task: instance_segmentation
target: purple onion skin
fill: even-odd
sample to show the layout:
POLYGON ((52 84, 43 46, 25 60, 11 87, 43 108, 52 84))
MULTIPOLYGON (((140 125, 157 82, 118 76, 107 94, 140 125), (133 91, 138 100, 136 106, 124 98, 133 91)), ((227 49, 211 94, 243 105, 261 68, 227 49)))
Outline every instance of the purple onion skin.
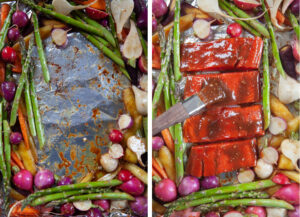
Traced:
POLYGON ((101 213, 100 209, 96 208, 92 208, 88 211, 87 216, 88 217, 103 217, 102 212, 101 213))
POLYGON ((32 190, 33 186, 33 177, 31 173, 27 170, 24 169, 18 172, 18 173, 14 175, 13 179, 13 183, 19 188, 23 190, 29 191, 32 190))
POLYGON ((35 185, 39 190, 49 188, 54 185, 55 181, 53 173, 49 170, 45 169, 46 170, 42 170, 38 171, 36 175, 35 174, 34 183, 35 185))
POLYGON ((156 16, 152 16, 152 30, 154 33, 157 29, 157 21, 155 17, 156 16))
POLYGON ((99 200, 97 200, 93 201, 93 204, 99 206, 104 210, 109 210, 110 206, 110 204, 109 200, 101 199, 99 200))
POLYGON ((139 196, 141 197, 137 197, 136 196, 135 201, 129 203, 130 207, 134 214, 138 215, 140 217, 147 217, 148 211, 148 209, 147 198, 143 196, 139 196))
POLYGON ((19 29, 16 27, 12 27, 14 28, 11 28, 8 30, 8 34, 7 35, 9 40, 13 42, 17 41, 19 39, 20 35, 19 29))
POLYGON ((158 136, 156 136, 152 138, 152 149, 156 151, 158 151, 164 144, 164 142, 162 138, 158 136))
POLYGON ((152 13, 156 16, 154 17, 159 18, 167 13, 168 9, 166 2, 163 0, 153 0, 152 3, 152 13))
POLYGON ((63 214, 65 216, 72 216, 75 212, 75 208, 72 203, 66 203, 62 205, 60 209, 62 215, 63 214))
POLYGON ((191 176, 187 176, 183 178, 178 188, 178 191, 181 196, 185 196, 197 191, 199 191, 200 187, 200 182, 198 178, 191 176))
POLYGON ((208 189, 215 188, 219 186, 219 178, 216 176, 207 176, 209 177, 204 177, 202 181, 201 182, 201 188, 204 189, 208 189))
POLYGON ((220 214, 216 212, 210 212, 206 214, 205 217, 220 217, 220 214))
POLYGON ((23 139, 22 134, 18 132, 12 132, 10 135, 10 143, 16 145, 20 143, 23 139))
POLYGON ((65 185, 69 185, 73 183, 72 179, 69 177, 62 177, 57 184, 59 186, 65 185))
POLYGON ((7 81, 9 82, 3 82, 1 85, 1 91, 2 89, 3 97, 4 97, 6 101, 11 102, 14 98, 16 90, 16 86, 14 82, 13 82, 7 81))
POLYGON ((142 30, 147 29, 147 17, 148 11, 146 7, 143 12, 138 16, 137 23, 138 28, 142 29, 144 29, 142 30))
POLYGON ((20 28, 22 28, 26 26, 29 20, 27 14, 25 12, 21 11, 17 10, 19 11, 14 12, 13 16, 12 17, 12 23, 16 25, 20 28))
POLYGON ((300 0, 294 0, 291 5, 290 8, 292 13, 297 16, 298 14, 299 16, 300 5, 299 7, 300 3, 300 0))
POLYGON ((291 211, 288 211, 288 217, 299 217, 300 215, 300 206, 296 206, 294 207, 295 209, 291 211))

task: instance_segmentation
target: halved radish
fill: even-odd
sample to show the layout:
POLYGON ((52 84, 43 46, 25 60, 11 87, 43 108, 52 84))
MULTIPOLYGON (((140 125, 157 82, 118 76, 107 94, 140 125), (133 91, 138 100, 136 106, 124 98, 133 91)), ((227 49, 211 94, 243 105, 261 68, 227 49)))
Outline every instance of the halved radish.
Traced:
POLYGON ((71 30, 66 30, 57 28, 55 29, 51 32, 51 36, 53 41, 57 46, 64 47, 67 45, 67 41, 68 41, 67 35, 68 31, 69 31, 71 30))
POLYGON ((268 178, 272 173, 273 171, 273 167, 272 165, 267 163, 261 159, 260 158, 257 162, 257 164, 254 169, 257 176, 262 179, 268 178))
POLYGON ((239 183, 245 183, 252 182, 254 180, 255 176, 254 172, 252 171, 254 170, 249 169, 239 172, 238 176, 237 176, 239 183))
POLYGON ((204 19, 198 19, 193 22, 193 27, 194 33, 198 38, 202 39, 206 39, 210 34, 210 32, 211 22, 208 21, 204 19))
POLYGON ((126 114, 122 114, 119 118, 118 121, 118 125, 121 131, 122 130, 123 130, 131 128, 133 125, 133 119, 130 115, 126 114))
POLYGON ((119 144, 112 144, 109 148, 109 154, 112 158, 117 159, 121 158, 124 154, 124 152, 123 147, 119 144))
POLYGON ((106 153, 101 156, 100 163, 105 171, 108 172, 112 172, 117 169, 119 161, 117 160, 119 159, 115 159, 111 157, 109 153, 106 153))
POLYGON ((284 156, 291 160, 295 167, 297 171, 300 171, 300 169, 298 166, 297 162, 299 158, 300 154, 300 141, 296 140, 286 139, 282 141, 280 148, 281 151, 284 156))
POLYGON ((255 0, 234 0, 234 2, 237 6, 238 7, 243 10, 250 10, 255 8, 261 5, 260 2, 259 2, 255 0))
POLYGON ((263 149, 261 153, 262 157, 262 158, 266 163, 271 164, 277 164, 277 163, 279 156, 278 152, 275 148, 271 147, 267 147, 263 149))
POLYGON ((300 41, 295 37, 294 37, 291 44, 293 49, 293 55, 296 60, 300 61, 300 41))
POLYGON ((138 159, 139 163, 143 166, 144 166, 143 161, 142 163, 141 155, 145 153, 146 153, 146 147, 145 143, 143 139, 136 136, 132 136, 128 138, 127 143, 128 148, 135 153, 138 159))
POLYGON ((91 200, 87 200, 85 201, 79 201, 73 202, 73 204, 75 207, 77 209, 81 211, 87 211, 92 207, 92 203, 91 200))
POLYGON ((91 7, 87 7, 85 10, 86 14, 92 19, 96 20, 100 20, 105 18, 108 17, 108 13, 105 12, 97 9, 95 9, 91 7))
POLYGON ((269 128, 269 130, 273 135, 277 135, 285 131, 287 127, 287 124, 285 120, 279 117, 275 117, 271 116, 269 128))
POLYGON ((243 216, 240 212, 236 211, 230 211, 226 213, 223 217, 243 217, 243 216))

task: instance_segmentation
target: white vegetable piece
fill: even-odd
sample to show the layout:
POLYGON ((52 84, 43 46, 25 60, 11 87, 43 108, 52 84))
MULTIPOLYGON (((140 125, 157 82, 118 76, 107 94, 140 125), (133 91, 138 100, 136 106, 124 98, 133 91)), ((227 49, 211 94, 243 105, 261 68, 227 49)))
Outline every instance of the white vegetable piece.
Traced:
POLYGON ((282 10, 282 14, 285 14, 286 11, 289 6, 294 0, 283 0, 282 10))
POLYGON ((246 8, 250 10, 255 8, 259 6, 260 4, 261 6, 260 2, 259 2, 256 0, 234 0, 234 2, 239 8, 243 8, 247 9, 246 8))
POLYGON ((128 208, 128 201, 126 200, 112 200, 111 203, 111 210, 119 210, 123 209, 128 208))
POLYGON ((128 59, 135 59, 139 58, 142 54, 142 47, 138 33, 135 25, 134 21, 130 20, 130 29, 129 33, 126 38, 124 44, 122 52, 125 58, 126 57, 128 59))
POLYGON ((142 166, 145 166, 142 161, 141 156, 142 154, 146 153, 146 147, 145 143, 142 138, 140 138, 136 136, 132 136, 128 138, 127 143, 128 148, 136 154, 139 162, 142 166))
POLYGON ((78 5, 74 6, 70 4, 67 0, 53 0, 52 2, 53 8, 54 6, 54 11, 65 15, 69 15, 73 10, 77 10, 86 8, 90 6, 96 2, 97 0, 94 1, 89 4, 85 5, 78 5))
POLYGON ((296 169, 296 170, 300 171, 299 167, 298 169, 297 161, 300 157, 300 141, 296 140, 286 139, 282 141, 280 148, 281 151, 284 156, 291 160, 296 169))
POLYGON ((112 144, 109 149, 109 154, 111 158, 117 159, 121 158, 124 154, 124 152, 123 147, 119 144, 112 144))
POLYGON ((274 208, 268 207, 267 209, 266 207, 267 213, 267 217, 286 217, 287 215, 287 210, 282 208, 274 208))
POLYGON ((109 153, 106 153, 101 156, 100 162, 103 168, 106 172, 112 172, 117 169, 118 165, 118 159, 115 159, 110 156, 109 153))
POLYGON ((296 71, 296 72, 299 76, 300 74, 300 63, 299 61, 296 65, 296 69, 295 67, 296 71))
POLYGON ((66 44, 68 39, 67 36, 67 34, 69 30, 60 29, 56 28, 58 29, 54 29, 51 33, 51 36, 54 43, 58 46, 62 46, 66 44))
POLYGON ((123 28, 125 24, 128 20, 132 13, 134 8, 134 4, 133 0, 112 0, 111 3, 111 7, 112 15, 116 23, 116 28, 117 34, 120 39, 122 39, 122 37, 121 33, 123 28))
POLYGON ((73 202, 74 207, 79 210, 82 211, 87 211, 92 207, 92 203, 91 200, 88 200, 84 201, 79 201, 73 202))
POLYGON ((144 74, 140 79, 139 83, 141 88, 141 89, 147 92, 148 88, 148 75, 144 74))
POLYGON ((204 19, 198 19, 193 22, 193 27, 194 33, 198 38, 202 39, 206 39, 210 34, 210 32, 211 22, 207 21, 204 19))
POLYGON ((243 216, 240 212, 236 211, 230 211, 226 213, 223 217, 243 217, 243 216))
POLYGON ((122 116, 121 114, 118 120, 118 125, 120 129, 120 130, 124 130, 132 127, 133 125, 133 119, 130 115, 126 114, 122 114, 122 116))
POLYGON ((268 178, 272 173, 273 171, 273 167, 272 165, 265 162, 264 160, 260 159, 257 162, 257 164, 254 169, 255 172, 258 177, 262 179, 268 178))
POLYGON ((98 179, 97 181, 109 181, 115 178, 118 174, 121 169, 121 167, 117 167, 119 168, 114 171, 115 172, 105 174, 105 175, 98 179))
POLYGON ((278 9, 279 11, 279 6, 280 6, 283 0, 266 0, 268 7, 269 5, 270 11, 270 16, 272 24, 279 30, 285 30, 288 28, 280 25, 279 24, 276 17, 277 13, 278 9))
POLYGON ((248 183, 253 181, 255 177, 255 176, 254 172, 250 169, 249 169, 239 172, 238 176, 237 176, 239 183, 248 183))
POLYGON ((277 163, 279 156, 278 152, 275 148, 271 147, 267 147, 262 150, 262 158, 266 163, 271 164, 277 164, 277 163))
POLYGON ((147 104, 148 99, 147 96, 147 92, 140 90, 140 89, 133 85, 132 87, 135 97, 135 102, 137 107, 137 111, 142 115, 147 115, 147 107, 148 109, 147 104))
POLYGON ((277 135, 285 131, 287 127, 287 124, 285 120, 279 117, 277 117, 271 116, 270 121, 269 130, 273 135, 277 135))
POLYGON ((280 74, 278 89, 278 96, 280 101, 285 104, 288 104, 297 100, 300 99, 300 83, 294 79, 286 75, 286 78, 283 78, 280 74))

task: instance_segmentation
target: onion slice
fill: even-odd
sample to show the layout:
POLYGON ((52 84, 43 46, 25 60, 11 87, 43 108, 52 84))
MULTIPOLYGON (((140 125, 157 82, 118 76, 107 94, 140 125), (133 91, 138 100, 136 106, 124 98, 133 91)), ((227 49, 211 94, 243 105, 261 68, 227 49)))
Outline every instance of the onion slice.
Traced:
POLYGON ((133 11, 134 7, 134 1, 132 0, 112 0, 111 3, 111 7, 112 15, 116 23, 116 28, 118 37, 121 39, 122 39, 122 37, 121 33, 123 28, 125 24, 128 20, 133 11))
POLYGON ((276 149, 272 147, 267 147, 263 149, 261 155, 262 153, 262 158, 266 163, 271 164, 277 164, 277 160, 278 162, 279 155, 276 149))
POLYGON ((238 176, 237 176, 239 183, 248 183, 253 181, 255 177, 255 176, 254 172, 250 169, 249 169, 239 172, 238 176))
POLYGON ((285 77, 287 78, 283 78, 280 74, 278 89, 278 96, 280 101, 285 104, 288 104, 297 100, 300 98, 300 83, 294 79, 288 76, 285 77))
POLYGON ((210 34, 210 32, 211 22, 208 21, 204 19, 198 19, 193 22, 193 27, 194 33, 198 38, 202 39, 206 39, 210 34))
POLYGON ((82 211, 87 211, 92 207, 92 203, 91 200, 88 200, 84 201, 79 201, 73 202, 74 207, 79 210, 82 211))
POLYGON ((139 58, 142 54, 142 46, 139 37, 134 21, 130 20, 130 31, 125 40, 123 50, 123 55, 128 59, 135 59, 139 58))
POLYGON ((78 5, 74 6, 70 4, 67 0, 53 0, 52 2, 53 8, 54 6, 54 11, 55 11, 64 15, 68 15, 74 10, 78 10, 86 8, 94 4, 97 0, 94 1, 89 4, 85 5, 78 5))

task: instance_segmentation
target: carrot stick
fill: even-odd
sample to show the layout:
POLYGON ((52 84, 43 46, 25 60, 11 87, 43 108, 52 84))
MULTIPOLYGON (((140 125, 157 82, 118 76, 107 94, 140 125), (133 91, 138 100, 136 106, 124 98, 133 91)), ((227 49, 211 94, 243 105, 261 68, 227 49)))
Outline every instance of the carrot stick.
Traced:
POLYGON ((13 72, 20 74, 22 71, 21 56, 18 51, 17 53, 16 60, 13 64, 12 69, 13 72))
POLYGON ((5 67, 6 67, 5 63, 1 60, 0 61, 0 83, 3 83, 5 80, 5 74, 6 70, 5 67))
POLYGON ((28 149, 30 148, 29 144, 29 140, 27 132, 26 121, 20 107, 19 106, 18 111, 19 122, 20 124, 21 130, 23 137, 26 148, 28 149))
POLYGON ((174 141, 170 132, 168 128, 167 128, 162 131, 161 132, 161 133, 166 145, 173 154, 174 152, 174 141))
POLYGON ((28 217, 36 217, 40 216, 40 214, 38 210, 30 206, 26 206, 22 211, 21 208, 21 204, 18 204, 13 210, 10 216, 13 217, 27 216, 28 217))
POLYGON ((10 10, 10 5, 6 4, 2 4, 1 7, 1 21, 0 25, 1 29, 3 25, 5 21, 5 20, 7 17, 10 10))
POLYGON ((10 161, 11 167, 17 166, 18 168, 18 166, 11 158, 11 163, 10 161))
POLYGON ((279 25, 280 23, 280 25, 284 23, 285 19, 285 17, 278 9, 276 16, 276 18, 278 22, 279 25))
POLYGON ((152 176, 156 176, 160 178, 162 178, 158 172, 152 167, 152 176))
MULTIPOLYGON (((98 0, 94 3, 90 6, 90 7, 100 10, 105 10, 106 8, 106 4, 105 0, 98 0)), ((75 0, 76 3, 86 5, 91 3, 95 1, 93 0, 75 0)))
POLYGON ((20 169, 25 169, 24 165, 17 155, 13 150, 11 153, 11 157, 12 159, 17 165, 20 169))
POLYGON ((160 166, 154 157, 152 157, 152 165, 160 175, 160 177, 164 178, 165 179, 169 177, 167 175, 163 168, 160 167, 160 166))

